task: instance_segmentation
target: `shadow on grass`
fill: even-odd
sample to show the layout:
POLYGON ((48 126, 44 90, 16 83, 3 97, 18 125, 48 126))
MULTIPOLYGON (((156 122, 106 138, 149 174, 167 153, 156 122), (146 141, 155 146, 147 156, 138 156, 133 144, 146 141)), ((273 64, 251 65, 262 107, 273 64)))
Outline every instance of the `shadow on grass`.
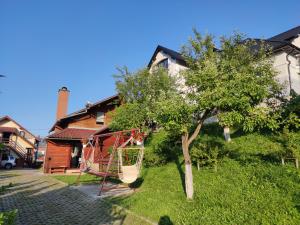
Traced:
POLYGON ((10 173, 6 174, 0 175, 0 179, 4 179, 14 177, 19 176, 19 174, 8 174, 10 173))
POLYGON ((185 173, 182 168, 182 166, 184 162, 183 160, 181 163, 179 157, 176 157, 175 159, 175 163, 180 176, 181 182, 182 187, 186 195, 185 184, 185 173))
POLYGON ((295 195, 294 193, 293 200, 293 201, 295 205, 295 207, 300 214, 300 193, 296 193, 295 195))
POLYGON ((175 224, 171 221, 170 217, 165 215, 165 216, 160 217, 158 224, 159 225, 173 225, 175 224))
POLYGON ((242 165, 252 164, 263 163, 279 164, 280 163, 280 159, 277 153, 269 153, 265 154, 261 153, 248 153, 236 151, 229 151, 228 154, 229 158, 233 159, 242 165))

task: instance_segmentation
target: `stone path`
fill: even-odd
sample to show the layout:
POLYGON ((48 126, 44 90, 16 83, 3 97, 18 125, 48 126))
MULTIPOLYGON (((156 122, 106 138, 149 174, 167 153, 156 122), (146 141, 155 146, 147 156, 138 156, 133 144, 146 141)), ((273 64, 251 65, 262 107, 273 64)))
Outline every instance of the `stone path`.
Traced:
POLYGON ((119 184, 115 184, 108 182, 107 182, 104 187, 105 189, 109 189, 107 190, 103 190, 101 195, 100 196, 98 195, 99 193, 100 184, 88 184, 75 186, 71 186, 70 188, 75 189, 85 194, 94 199, 104 198, 114 196, 114 197, 121 196, 129 195, 134 193, 134 190, 128 187, 129 186, 124 186, 119 184))
POLYGON ((138 217, 119 207, 112 205, 101 199, 95 199, 73 188, 70 188, 65 184, 49 176, 44 175, 40 172, 33 170, 12 170, 10 171, 0 170, 0 186, 12 183, 13 187, 9 188, 3 195, 0 195, 0 211, 5 211, 18 209, 16 225, 89 225, 112 224, 150 224, 138 217))

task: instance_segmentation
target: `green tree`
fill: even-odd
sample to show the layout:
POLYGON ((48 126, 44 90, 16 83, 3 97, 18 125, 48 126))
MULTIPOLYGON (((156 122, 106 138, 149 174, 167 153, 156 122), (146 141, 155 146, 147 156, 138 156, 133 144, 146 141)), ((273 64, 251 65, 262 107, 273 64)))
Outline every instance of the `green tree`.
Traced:
POLYGON ((141 69, 134 73, 129 72, 126 67, 119 69, 119 74, 114 76, 116 80, 116 88, 122 100, 123 104, 110 114, 113 119, 109 127, 114 130, 122 130, 134 128, 148 129, 150 127, 154 124, 155 104, 161 98, 168 98, 172 93, 176 91, 175 81, 168 75, 167 71, 162 68, 158 68, 150 73, 149 69, 141 69))
POLYGON ((222 37, 220 41, 220 49, 216 51, 214 40, 211 35, 202 36, 195 30, 195 35, 184 48, 182 52, 186 60, 188 68, 175 77, 171 78, 164 69, 159 69, 151 71, 144 69, 132 74, 124 69, 116 82, 117 89, 123 98, 126 104, 132 104, 128 106, 122 106, 116 111, 112 126, 119 129, 127 128, 133 125, 138 126, 134 117, 137 114, 139 118, 144 118, 139 125, 145 127, 153 122, 176 135, 180 135, 185 165, 185 190, 188 199, 193 199, 193 186, 192 163, 190 155, 190 146, 198 135, 205 120, 214 116, 218 117, 220 123, 224 126, 240 126, 246 131, 252 131, 257 128, 268 126, 273 129, 277 127, 277 121, 271 116, 274 111, 271 104, 280 92, 281 88, 275 79, 276 73, 273 69, 269 54, 269 50, 264 44, 251 41, 243 41, 242 35, 236 34, 228 38, 222 37), (132 109, 137 110, 135 115, 132 109))
POLYGON ((272 114, 274 111, 273 106, 274 100, 280 93, 281 87, 275 78, 276 74, 273 68, 269 55, 269 50, 263 42, 258 43, 250 40, 245 41, 241 35, 235 34, 228 38, 224 37, 220 38, 220 49, 216 51, 214 39, 211 35, 201 36, 196 30, 194 36, 184 48, 182 52, 189 68, 181 73, 184 78, 186 87, 183 95, 173 95, 172 98, 160 99, 156 106, 156 121, 167 129, 180 132, 182 139, 182 147, 185 164, 185 182, 187 198, 192 200, 194 191, 193 184, 192 165, 189 148, 191 144, 198 135, 205 120, 216 115, 223 126, 240 126, 246 131, 253 131, 254 129, 267 126, 273 129, 278 126, 276 121, 272 114))

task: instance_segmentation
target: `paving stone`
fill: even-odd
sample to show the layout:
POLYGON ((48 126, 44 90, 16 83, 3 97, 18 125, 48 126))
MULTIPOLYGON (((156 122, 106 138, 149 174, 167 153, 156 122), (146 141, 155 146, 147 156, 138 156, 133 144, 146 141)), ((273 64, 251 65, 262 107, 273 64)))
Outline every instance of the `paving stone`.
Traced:
MULTIPOLYGON (((18 209, 16 225, 94 225, 115 224, 113 225, 125 224, 127 213, 123 210, 117 210, 112 206, 100 199, 93 198, 73 188, 69 188, 66 184, 58 181, 50 176, 45 175, 38 171, 34 170, 12 170, 10 171, 0 170, 0 186, 12 183, 13 187, 9 188, 4 194, 0 196, 0 211, 7 211, 15 209, 18 209)), ((139 224, 148 224, 148 222, 140 220, 142 218, 137 218, 139 224)))

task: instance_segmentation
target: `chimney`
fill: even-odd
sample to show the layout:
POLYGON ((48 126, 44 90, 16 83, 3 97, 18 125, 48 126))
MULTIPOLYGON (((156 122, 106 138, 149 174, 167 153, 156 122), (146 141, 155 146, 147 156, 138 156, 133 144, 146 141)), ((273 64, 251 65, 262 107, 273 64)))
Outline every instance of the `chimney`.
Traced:
POLYGON ((63 87, 58 90, 58 100, 57 107, 56 120, 58 120, 66 116, 67 114, 68 105, 69 89, 68 91, 67 87, 63 87))

